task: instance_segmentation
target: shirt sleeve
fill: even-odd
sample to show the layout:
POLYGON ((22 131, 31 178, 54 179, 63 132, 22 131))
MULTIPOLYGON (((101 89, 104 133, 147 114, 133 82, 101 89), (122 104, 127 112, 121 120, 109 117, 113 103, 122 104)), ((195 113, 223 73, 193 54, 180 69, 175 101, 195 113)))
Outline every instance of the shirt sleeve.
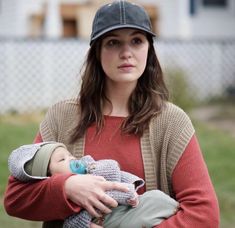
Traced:
MULTIPOLYGON (((80 207, 68 200, 65 194, 64 189, 64 184, 67 179, 74 174, 58 174, 51 177, 47 179, 41 181, 27 182, 21 182, 12 176, 9 177, 8 184, 5 194, 4 199, 4 204, 6 212, 10 215, 24 219, 38 221, 63 220, 67 217, 71 215, 80 211, 80 207)), ((43 141, 39 132, 35 138, 34 143, 38 143, 43 141)))
POLYGON ((5 194, 4 201, 5 210, 9 215, 17 217, 24 219, 38 221, 63 220, 71 214, 79 212, 80 208, 71 202, 68 201, 65 195, 64 190, 64 184, 65 180, 73 174, 60 174, 51 176, 51 178, 40 181, 30 182, 21 182, 16 179, 12 176, 9 177, 8 186, 5 194))
POLYGON ((219 228, 219 208, 217 198, 211 181, 209 176, 208 171, 201 152, 196 136, 194 135, 190 141, 178 163, 175 168, 173 172, 172 179, 173 189, 175 193, 175 198, 180 204, 179 210, 176 214, 165 220, 159 225, 154 227, 159 228, 169 228, 188 227, 219 228))
POLYGON ((42 136, 41 135, 39 131, 34 139, 34 143, 39 143, 43 142, 42 136))

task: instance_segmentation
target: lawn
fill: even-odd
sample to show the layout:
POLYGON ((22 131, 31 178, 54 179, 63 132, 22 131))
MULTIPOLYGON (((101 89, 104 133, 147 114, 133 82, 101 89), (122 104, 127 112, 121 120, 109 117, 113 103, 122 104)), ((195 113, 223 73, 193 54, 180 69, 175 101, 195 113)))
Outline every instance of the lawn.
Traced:
POLYGON ((235 159, 235 139, 227 133, 218 130, 213 127, 209 127, 205 124, 195 123, 196 132, 199 139, 200 143, 209 171, 210 175, 216 191, 219 201, 221 213, 221 228, 230 228, 235 227, 235 216, 234 218, 235 204, 235 167, 234 163, 235 159))
MULTIPOLYGON (((211 178, 216 190, 220 205, 221 211, 221 228, 230 228, 235 227, 235 219, 234 215, 235 207, 235 194, 234 196, 235 188, 235 168, 234 164, 235 158, 235 139, 227 133, 208 127, 207 125, 196 122, 194 123, 199 140, 209 171, 211 178)), ((2 197, 7 181, 8 174, 7 163, 7 159, 10 152, 15 148, 22 144, 31 143, 38 129, 38 123, 42 117, 38 116, 12 116, 4 117, 0 116, 0 154, 1 152, 0 161, 0 199, 2 202, 2 197)), ((26 228, 35 227, 41 227, 38 223, 21 220, 10 217, 6 215, 1 202, 0 215, 1 227, 15 228, 20 226, 26 228)))
POLYGON ((7 160, 10 152, 14 149, 21 145, 26 144, 32 142, 37 132, 38 128, 39 117, 31 116, 16 116, 12 115, 14 116, 9 116, 5 117, 0 115, 0 154, 1 152, 0 161, 0 202, 0 215, 1 227, 16 228, 20 227, 29 228, 33 228, 41 227, 39 223, 27 221, 10 217, 6 214, 4 209, 2 205, 3 195, 7 181, 8 176, 9 174, 7 166, 7 160))

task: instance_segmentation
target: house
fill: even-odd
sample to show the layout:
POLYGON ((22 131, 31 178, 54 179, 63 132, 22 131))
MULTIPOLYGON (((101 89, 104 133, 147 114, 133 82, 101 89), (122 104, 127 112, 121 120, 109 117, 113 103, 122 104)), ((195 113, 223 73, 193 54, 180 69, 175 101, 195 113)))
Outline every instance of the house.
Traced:
MULTIPOLYGON (((0 37, 42 37, 46 38, 77 37, 86 38, 89 36, 91 28, 91 22, 95 12, 99 5, 110 1, 104 0, 14 0, 0 0, 0 37)), ((148 12, 152 21, 154 30, 160 38, 175 39, 230 39, 235 38, 235 1, 231 0, 150 0, 135 0, 135 2, 142 4, 148 12)))
MULTIPOLYGON (((0 37, 19 37, 23 38, 28 37, 39 38, 73 38, 75 37, 87 39, 89 37, 91 30, 91 26, 94 15, 99 6, 109 1, 102 0, 90 1, 69 0, 65 1, 61 0, 47 0, 49 1, 42 0, 34 1, 24 0, 10 0, 12 1, 2 0, 2 14, 0 14, 0 32, 0 37), (14 5, 14 10, 10 7, 14 5), (15 5, 11 3, 14 1, 15 5)), ((153 25, 153 31, 157 32, 157 27, 156 23, 158 18, 157 12, 157 8, 155 4, 144 4, 153 25)))

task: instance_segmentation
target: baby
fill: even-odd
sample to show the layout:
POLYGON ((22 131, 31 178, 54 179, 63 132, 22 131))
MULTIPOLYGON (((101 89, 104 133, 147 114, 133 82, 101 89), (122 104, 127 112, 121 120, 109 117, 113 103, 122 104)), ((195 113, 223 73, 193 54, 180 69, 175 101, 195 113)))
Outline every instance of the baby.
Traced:
MULTIPOLYGON (((128 187, 129 191, 127 192, 116 191, 116 190, 105 192, 117 201, 119 205, 117 208, 113 208, 111 213, 104 217, 103 226, 108 228, 121 227, 134 227, 132 228, 152 227, 158 224, 165 219, 177 212, 178 206, 177 202, 164 193, 158 190, 149 191, 139 196, 136 191, 144 185, 144 180, 130 173, 121 170, 118 163, 112 159, 107 159, 96 161, 89 155, 85 156, 78 160, 67 150, 65 145, 61 143, 51 142, 44 142, 44 143, 25 145, 18 148, 11 153, 8 163, 10 172, 13 176, 21 181, 41 180, 47 178, 57 173, 73 173, 79 175, 92 174, 90 175, 102 176, 108 181, 120 182, 124 184, 128 187)), ((91 222, 96 222, 85 209, 80 212, 65 219, 63 227, 66 228, 70 227, 79 228, 89 228, 91 222)))

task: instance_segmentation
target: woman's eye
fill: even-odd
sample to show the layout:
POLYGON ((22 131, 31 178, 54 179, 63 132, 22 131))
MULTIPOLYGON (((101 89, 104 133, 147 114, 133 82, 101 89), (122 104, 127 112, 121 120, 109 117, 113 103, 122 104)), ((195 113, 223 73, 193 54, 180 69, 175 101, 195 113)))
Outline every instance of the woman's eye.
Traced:
POLYGON ((132 41, 133 44, 142 44, 143 40, 142 42, 142 39, 138 38, 134 38, 132 41))
POLYGON ((63 158, 59 159, 59 162, 61 162, 65 160, 66 159, 63 158))
POLYGON ((121 43, 117 40, 112 39, 111 41, 110 39, 107 43, 107 46, 112 47, 117 46, 121 43))

